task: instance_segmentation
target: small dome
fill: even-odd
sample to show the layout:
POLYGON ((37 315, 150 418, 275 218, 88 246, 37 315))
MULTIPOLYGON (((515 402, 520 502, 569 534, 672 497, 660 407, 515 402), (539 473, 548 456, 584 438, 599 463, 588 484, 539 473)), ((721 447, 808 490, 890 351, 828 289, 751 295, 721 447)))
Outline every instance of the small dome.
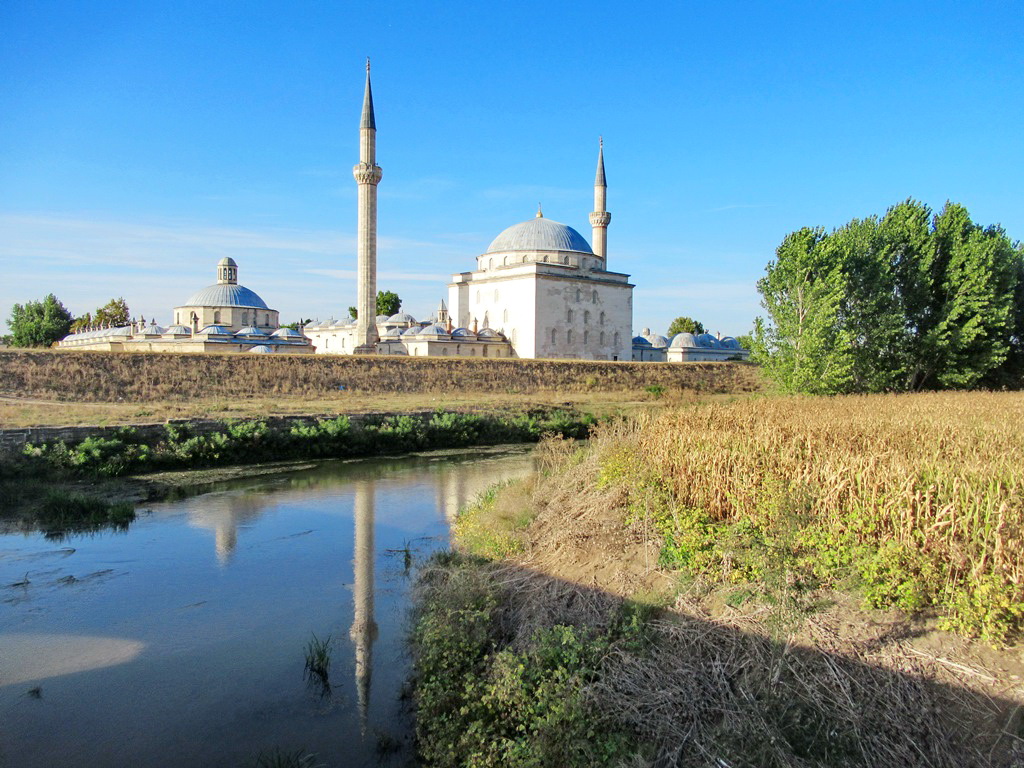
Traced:
POLYGON ((282 327, 274 331, 271 335, 271 337, 281 339, 302 339, 306 337, 296 329, 282 327))
POLYGON ((218 262, 218 266, 226 266, 237 267, 237 263, 233 259, 229 257, 224 257, 218 262))
POLYGON ((549 219, 538 217, 507 228, 492 241, 485 253, 495 253, 513 251, 569 251, 593 254, 591 247, 583 237, 571 227, 549 219))
POLYGON ((416 319, 411 314, 405 313, 398 313, 386 319, 387 324, 401 324, 412 325, 417 323, 416 319))
POLYGON ((402 329, 395 327, 387 329, 381 336, 381 339, 397 339, 403 335, 402 329))
POLYGON ((403 332, 401 336, 408 336, 410 337, 418 335, 421 329, 418 325, 414 325, 403 332))
POLYGON ((267 333, 254 326, 245 326, 235 333, 236 336, 267 336, 267 333))
POLYGON ((198 331, 199 334, 216 335, 233 335, 233 332, 227 327, 219 325, 207 325, 198 331))
POLYGON ((720 348, 736 350, 742 349, 739 343, 734 337, 724 337, 719 340, 720 348))
POLYGON ((461 328, 461 327, 453 330, 451 334, 452 338, 474 338, 477 336, 473 332, 466 328, 461 328))
POLYGON ((192 335, 192 330, 190 327, 182 325, 174 325, 167 328, 164 333, 170 335, 192 335))
POLYGON ((248 350, 248 354, 273 354, 273 349, 269 346, 265 344, 259 344, 248 350))
POLYGON ((635 336, 632 340, 632 346, 637 347, 652 347, 651 343, 646 337, 642 336, 635 336))
POLYGON ((385 315, 377 315, 375 321, 376 324, 386 324, 389 320, 389 316, 385 315))
POLYGON ((117 337, 124 337, 131 336, 133 332, 131 326, 124 326, 108 329, 105 335, 117 337))
POLYGON ((207 287, 192 295, 182 306, 225 307, 236 307, 268 309, 264 301, 254 292, 243 286, 235 284, 216 284, 207 287))
POLYGON ((650 343, 653 348, 667 348, 669 344, 669 340, 664 336, 657 334, 650 334, 645 337, 650 343))
POLYGON ((720 348, 719 340, 709 333, 697 335, 696 340, 699 346, 707 348, 720 348))
POLYGON ((674 349, 685 348, 697 348, 699 345, 694 335, 689 332, 682 332, 675 335, 671 341, 670 347, 674 349))
POLYGON ((501 340, 505 338, 501 333, 490 328, 483 328, 477 333, 478 339, 495 340, 501 340))
POLYGON ((422 329, 419 334, 420 336, 431 337, 449 338, 451 336, 444 327, 438 324, 432 324, 422 329))
POLYGON ((152 323, 148 326, 143 328, 142 333, 146 335, 162 335, 166 333, 166 329, 155 324, 156 323, 152 323))

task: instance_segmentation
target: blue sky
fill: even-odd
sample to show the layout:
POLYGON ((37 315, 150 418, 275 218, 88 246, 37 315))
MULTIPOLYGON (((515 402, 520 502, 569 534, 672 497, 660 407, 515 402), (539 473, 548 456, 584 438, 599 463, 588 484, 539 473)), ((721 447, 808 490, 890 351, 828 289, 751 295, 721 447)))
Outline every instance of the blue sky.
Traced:
POLYGON ((533 216, 539 201, 548 217, 578 228, 588 240, 597 136, 604 134, 609 191, 609 268, 633 275, 635 327, 663 331, 675 315, 691 315, 724 334, 746 333, 760 310, 755 284, 785 233, 806 225, 834 227, 912 196, 938 209, 947 198, 963 203, 980 224, 1002 224, 1013 239, 1023 239, 1024 9, 1019 2, 417 3, 379 2, 5 2, 0 12, 0 330, 12 304, 54 293, 77 315, 122 295, 135 313, 167 323, 171 308, 214 279, 214 263, 225 254, 239 261, 241 281, 290 319, 341 317, 355 300, 355 181, 364 59, 372 56, 380 183, 378 287, 396 291, 417 317, 433 312, 452 272, 467 270, 501 229, 533 216))

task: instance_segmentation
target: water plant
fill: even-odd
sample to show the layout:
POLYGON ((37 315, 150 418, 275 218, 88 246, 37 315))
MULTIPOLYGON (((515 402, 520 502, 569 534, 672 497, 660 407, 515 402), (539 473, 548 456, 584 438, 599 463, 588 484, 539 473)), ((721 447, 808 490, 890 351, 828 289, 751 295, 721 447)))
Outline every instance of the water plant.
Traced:
POLYGON ((330 645, 331 641, 331 635, 327 635, 322 641, 314 633, 307 643, 305 650, 305 659, 304 678, 311 684, 318 688, 322 696, 329 695, 331 690, 329 675, 331 659, 330 645))

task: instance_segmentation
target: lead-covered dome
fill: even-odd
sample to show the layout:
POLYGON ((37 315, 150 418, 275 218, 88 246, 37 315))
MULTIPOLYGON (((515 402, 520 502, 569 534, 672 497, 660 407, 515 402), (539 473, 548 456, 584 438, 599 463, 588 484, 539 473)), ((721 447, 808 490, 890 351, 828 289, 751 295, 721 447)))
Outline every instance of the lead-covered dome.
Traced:
POLYGON ((506 229, 493 240, 485 253, 494 253, 514 251, 569 251, 593 254, 591 247, 585 239, 575 230, 567 225, 540 216, 536 218, 516 224, 506 229))
POLYGON ((253 291, 243 286, 235 284, 216 284, 207 287, 192 295, 182 306, 225 307, 235 307, 268 309, 266 303, 253 291))

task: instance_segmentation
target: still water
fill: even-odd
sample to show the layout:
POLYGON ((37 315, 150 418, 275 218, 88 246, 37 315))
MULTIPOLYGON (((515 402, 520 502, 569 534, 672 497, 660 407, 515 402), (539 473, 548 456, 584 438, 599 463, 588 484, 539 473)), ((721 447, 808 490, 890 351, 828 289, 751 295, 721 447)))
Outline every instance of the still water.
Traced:
POLYGON ((105 532, 50 542, 40 534, 0 536, 0 766, 254 766, 259 753, 307 751, 327 766, 403 765, 408 761, 412 721, 399 695, 410 670, 405 648, 411 579, 417 562, 448 543, 449 525, 457 510, 494 482, 532 471, 529 447, 506 447, 352 462, 325 462, 310 469, 211 486, 184 500, 145 505, 127 533, 105 532), (304 679, 306 645, 314 637, 330 642, 329 692, 304 679))

